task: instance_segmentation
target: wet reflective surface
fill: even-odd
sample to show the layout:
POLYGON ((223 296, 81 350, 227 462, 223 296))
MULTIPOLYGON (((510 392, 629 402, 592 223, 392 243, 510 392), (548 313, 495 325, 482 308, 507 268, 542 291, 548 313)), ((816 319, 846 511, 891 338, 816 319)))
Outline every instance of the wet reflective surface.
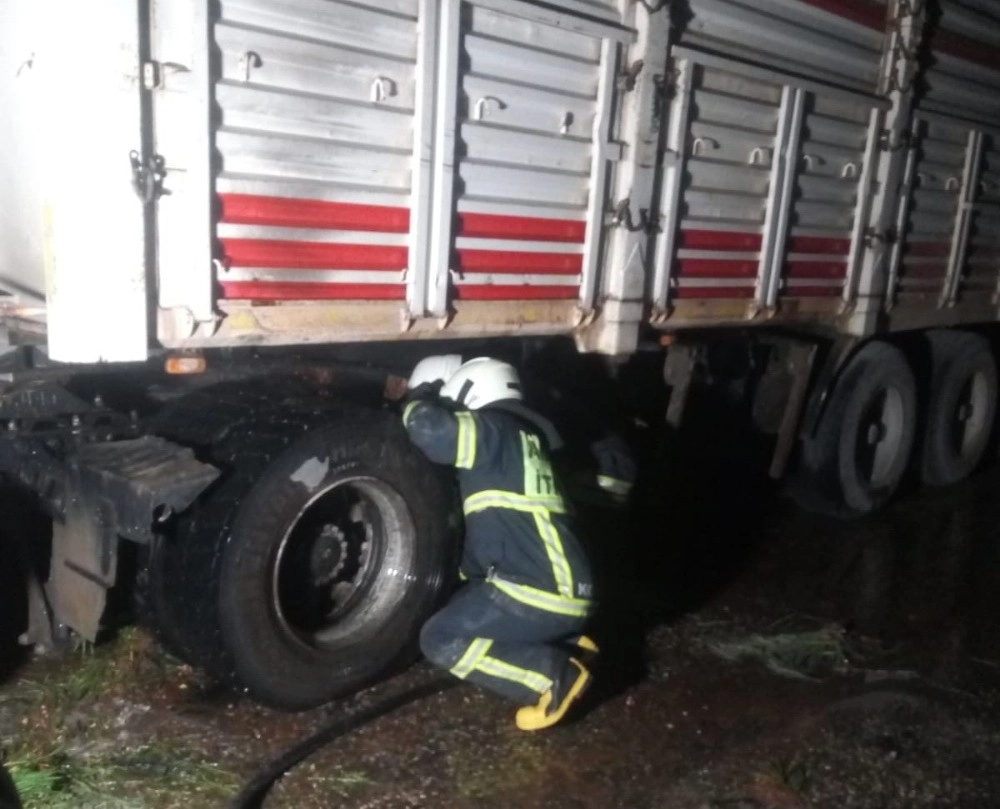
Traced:
MULTIPOLYGON (((586 712, 571 724, 533 737, 513 728, 513 707, 466 686, 397 713, 333 743, 282 782, 268 805, 293 807, 604 807, 705 809, 1000 806, 1000 470, 994 468, 951 490, 908 490, 881 516, 848 523, 802 513, 760 472, 765 448, 732 423, 713 419, 711 433, 649 440, 634 514, 589 514, 586 521, 606 574, 607 610, 598 631, 605 653, 586 712), (757 660, 724 660, 717 648, 783 635, 793 647, 792 664, 809 663, 808 638, 825 637, 837 660, 797 677, 780 676, 757 660)), ((114 671, 42 723, 29 684, 60 682, 81 668, 79 659, 22 664, 0 689, 0 736, 9 741, 58 732, 63 749, 84 763, 147 744, 153 738, 188 761, 207 761, 236 783, 307 732, 431 675, 423 665, 356 697, 307 714, 280 715, 210 688, 186 668, 164 663, 141 637, 109 647, 114 671)), ((169 776, 143 806, 219 806, 219 792, 201 793, 179 776, 169 776)), ((120 797, 134 791, 124 776, 101 787, 120 797)))

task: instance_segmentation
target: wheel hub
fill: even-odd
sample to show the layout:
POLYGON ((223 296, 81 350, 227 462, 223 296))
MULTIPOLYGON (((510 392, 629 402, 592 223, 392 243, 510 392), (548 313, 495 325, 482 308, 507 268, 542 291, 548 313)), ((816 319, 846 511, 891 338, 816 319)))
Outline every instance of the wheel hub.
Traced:
POLYGON ((869 425, 866 436, 866 440, 869 446, 874 446, 880 443, 885 439, 887 431, 885 425, 880 422, 876 422, 869 425))
POLYGON ((331 583, 344 569, 348 554, 348 546, 347 539, 344 533, 337 525, 327 524, 322 529, 312 550, 310 561, 310 571, 314 586, 322 586, 331 583))

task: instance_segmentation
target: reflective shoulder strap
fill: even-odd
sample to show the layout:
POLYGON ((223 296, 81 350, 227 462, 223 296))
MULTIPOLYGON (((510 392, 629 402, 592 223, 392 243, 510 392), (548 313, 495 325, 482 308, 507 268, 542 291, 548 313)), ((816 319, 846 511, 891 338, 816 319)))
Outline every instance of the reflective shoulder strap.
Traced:
POLYGON ((416 406, 420 403, 420 400, 415 400, 410 402, 406 405, 404 409, 402 418, 404 426, 407 426, 411 415, 416 406))
POLYGON ((475 466, 476 455, 477 433, 475 417, 471 412, 464 411, 456 414, 458 426, 456 455, 455 466, 460 469, 471 469, 475 466))

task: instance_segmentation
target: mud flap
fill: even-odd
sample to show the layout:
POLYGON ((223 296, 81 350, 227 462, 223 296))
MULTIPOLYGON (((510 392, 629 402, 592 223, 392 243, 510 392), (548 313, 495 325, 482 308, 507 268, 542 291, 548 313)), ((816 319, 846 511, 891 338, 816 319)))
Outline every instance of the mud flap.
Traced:
POLYGON ((107 591, 116 581, 119 538, 142 543, 152 541, 154 521, 159 515, 183 511, 219 476, 219 470, 198 461, 191 450, 152 435, 137 439, 84 446, 71 460, 64 519, 53 525, 51 576, 45 586, 53 625, 69 627, 90 641, 96 637, 105 605, 107 591))

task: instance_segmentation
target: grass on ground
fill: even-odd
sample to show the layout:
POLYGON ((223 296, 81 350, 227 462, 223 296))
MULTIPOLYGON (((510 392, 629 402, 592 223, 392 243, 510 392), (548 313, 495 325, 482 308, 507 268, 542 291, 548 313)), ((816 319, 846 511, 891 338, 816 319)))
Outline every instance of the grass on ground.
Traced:
POLYGON ((120 739, 115 697, 154 690, 172 678, 185 675, 182 667, 159 652, 148 637, 134 628, 124 632, 113 642, 97 647, 82 645, 69 659, 40 667, 41 676, 17 682, 16 690, 0 699, 10 716, 17 716, 16 729, 0 726, 0 750, 27 809, 85 807, 133 808, 211 805, 232 792, 238 784, 236 776, 204 761, 198 751, 180 744, 161 742, 146 737, 132 742, 120 739))

